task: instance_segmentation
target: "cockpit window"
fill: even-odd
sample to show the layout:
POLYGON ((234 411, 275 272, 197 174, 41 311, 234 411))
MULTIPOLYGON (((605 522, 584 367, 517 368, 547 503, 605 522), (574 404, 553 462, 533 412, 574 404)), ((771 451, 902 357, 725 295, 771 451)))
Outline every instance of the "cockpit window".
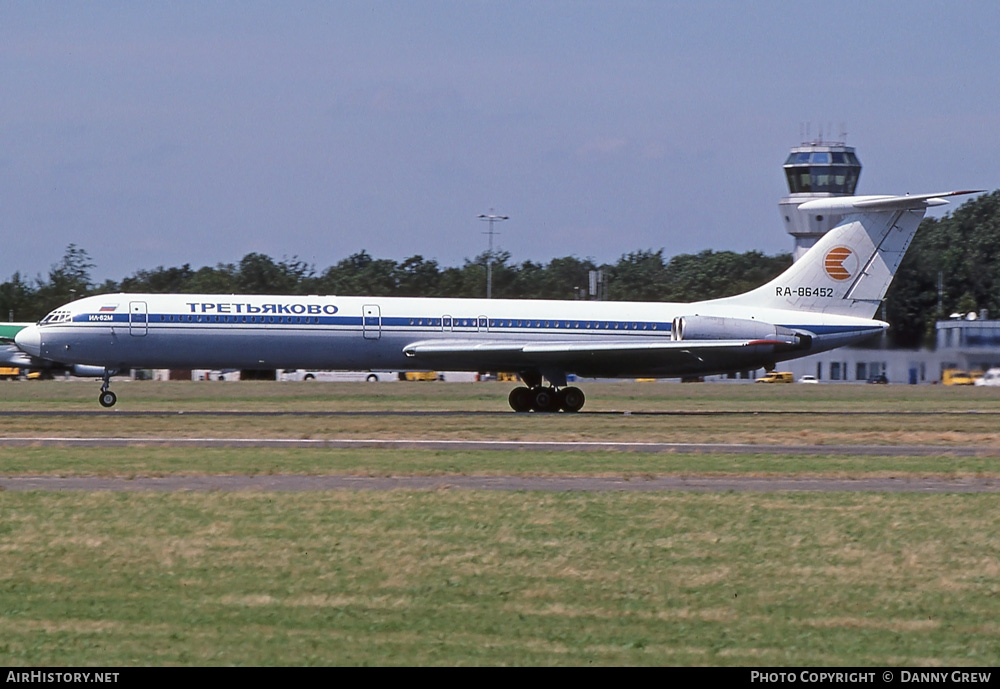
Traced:
POLYGON ((55 310, 49 314, 39 322, 39 325, 48 325, 66 322, 71 320, 71 313, 67 310, 55 310))

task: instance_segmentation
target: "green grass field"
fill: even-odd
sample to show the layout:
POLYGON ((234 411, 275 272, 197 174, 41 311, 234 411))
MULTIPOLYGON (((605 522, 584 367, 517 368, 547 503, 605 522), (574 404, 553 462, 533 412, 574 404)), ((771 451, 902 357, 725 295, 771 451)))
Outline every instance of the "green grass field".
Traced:
MULTIPOLYGON (((386 491, 109 493, 0 491, 0 663, 10 666, 255 665, 658 665, 986 666, 1000 664, 1000 537, 994 528, 997 494, 761 493, 572 493, 396 490, 386 491)), ((0 435, 125 436, 140 439, 131 447, 103 449, 58 447, 0 448, 0 475, 327 474, 649 475, 676 474, 820 476, 1000 476, 998 466, 1000 391, 918 387, 619 384, 587 386, 588 408, 633 414, 501 415, 509 385, 130 383, 117 385, 122 410, 167 412, 141 416, 4 416, 0 435), (650 454, 630 452, 492 452, 187 449, 142 446, 142 437, 234 437, 583 438, 712 442, 934 444, 944 448, 940 456, 650 454), (218 417, 177 414, 212 409, 315 411, 312 416, 218 417), (319 412, 381 409, 472 411, 441 416, 326 415, 319 412), (984 447, 981 457, 949 457, 948 445, 984 447)), ((0 383, 0 411, 96 409, 96 384, 0 383)))
POLYGON ((462 384, 418 383, 190 383, 121 382, 115 385, 120 401, 114 410, 101 410, 96 401, 98 384, 91 382, 24 382, 0 384, 0 411, 91 411, 89 416, 5 416, 0 436, 152 437, 401 438, 532 440, 599 440, 789 444, 880 444, 969 445, 1000 448, 1000 388, 957 388, 938 386, 794 385, 606 383, 584 385, 589 400, 582 414, 513 414, 505 401, 512 384, 496 383, 462 384), (268 417, 181 416, 181 412, 220 411, 259 412, 312 412, 316 415, 268 417), (449 412, 443 416, 383 415, 375 412, 431 411, 449 412), (119 415, 118 411, 152 413, 140 418, 119 415))
POLYGON ((3 512, 0 659, 5 665, 390 665, 562 665, 611 664, 993 666, 1000 658, 1000 584, 993 495, 717 494, 555 494, 434 491, 367 493, 110 494, 30 493, 0 495, 3 512))

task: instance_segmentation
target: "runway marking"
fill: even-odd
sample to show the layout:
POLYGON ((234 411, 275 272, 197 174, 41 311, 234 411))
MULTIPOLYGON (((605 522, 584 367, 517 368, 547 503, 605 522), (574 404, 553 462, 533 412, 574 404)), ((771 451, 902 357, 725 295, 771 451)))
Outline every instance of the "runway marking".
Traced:
POLYGON ((142 446, 214 448, 231 447, 336 449, 404 449, 431 450, 571 452, 613 451, 654 453, 709 454, 852 455, 867 456, 975 456, 1000 457, 1000 447, 901 445, 810 445, 631 442, 595 441, 528 441, 393 439, 324 439, 109 437, 89 438, 49 437, 0 437, 0 447, 125 447, 142 446))
MULTIPOLYGON (((336 411, 316 410, 277 411, 215 410, 171 410, 126 411, 118 409, 104 410, 36 410, 0 411, 0 417, 106 416, 121 417, 180 416, 213 416, 254 417, 303 416, 337 417, 348 416, 412 416, 416 417, 471 416, 499 416, 521 418, 528 418, 536 414, 517 414, 511 410, 489 411, 439 410, 435 411, 413 410, 343 410, 336 411)), ((590 416, 817 416, 966 416, 971 415, 1000 416, 1000 410, 892 410, 870 411, 836 410, 739 410, 624 410, 582 411, 572 415, 575 419, 590 416)))

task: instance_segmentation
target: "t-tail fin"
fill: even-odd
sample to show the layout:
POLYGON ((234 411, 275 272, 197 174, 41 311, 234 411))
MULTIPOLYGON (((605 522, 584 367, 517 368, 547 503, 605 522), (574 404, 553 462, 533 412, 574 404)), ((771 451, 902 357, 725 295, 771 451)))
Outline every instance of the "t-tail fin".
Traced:
POLYGON ((743 294, 712 301, 713 304, 722 304, 817 312, 870 318, 874 316, 909 245, 928 207, 946 204, 944 197, 975 193, 971 190, 944 193, 901 196, 870 196, 832 197, 805 202, 798 208, 815 215, 832 214, 843 215, 843 220, 825 235, 805 254, 786 271, 764 286, 743 294))

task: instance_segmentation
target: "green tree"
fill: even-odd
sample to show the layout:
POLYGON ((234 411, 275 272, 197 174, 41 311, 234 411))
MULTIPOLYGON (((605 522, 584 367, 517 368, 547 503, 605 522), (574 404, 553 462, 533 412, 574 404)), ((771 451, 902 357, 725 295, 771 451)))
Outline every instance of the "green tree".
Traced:
MULTIPOLYGON (((509 264, 510 253, 502 250, 495 250, 492 255, 492 298, 512 298, 516 295, 517 268, 509 264)), ((479 287, 461 296, 485 298, 487 291, 487 266, 490 262, 490 253, 487 251, 480 254, 472 261, 466 260, 463 270, 467 272, 466 283, 467 289, 478 281, 479 287)))
POLYGON ((771 258, 755 251, 739 254, 727 251, 719 252, 706 250, 696 254, 684 254, 673 257, 666 267, 666 276, 664 280, 665 293, 660 299, 686 302, 734 295, 756 288, 772 279, 790 266, 791 258, 789 254, 779 254, 771 258))
POLYGON ((134 275, 124 278, 120 284, 121 290, 127 292, 152 293, 179 293, 190 292, 190 284, 194 277, 195 272, 191 269, 190 264, 185 264, 181 267, 167 268, 161 266, 152 270, 139 270, 134 275))
POLYGON ((49 274, 49 281, 45 288, 55 294, 63 294, 72 295, 77 298, 87 296, 92 285, 90 271, 94 266, 87 251, 71 243, 67 247, 62 260, 57 264, 53 266, 49 274))
POLYGON ((396 266, 395 273, 396 293, 400 296, 412 297, 429 296, 439 296, 440 271, 437 262, 432 260, 425 260, 420 254, 406 259, 396 266))
POLYGON ((320 292, 328 294, 384 296, 390 296, 396 293, 396 262, 386 259, 375 259, 363 250, 340 261, 334 266, 327 269, 316 281, 320 292))
POLYGON ((653 301, 663 299, 666 292, 666 274, 662 248, 656 251, 645 250, 624 254, 614 266, 610 267, 610 276, 609 297, 614 300, 626 300, 630 301, 643 300, 653 301))
POLYGON ((239 265, 234 276, 237 292, 253 294, 292 294, 301 293, 304 283, 314 275, 312 267, 294 257, 290 260, 286 259, 276 262, 268 256, 260 253, 251 253, 244 256, 239 265))
POLYGON ((579 292, 583 293, 581 297, 586 297, 589 286, 589 277, 590 271, 599 269, 591 259, 582 260, 571 256, 553 259, 543 270, 533 296, 537 298, 556 299, 573 299, 577 297, 579 292))
POLYGON ((933 343, 936 320, 971 304, 988 310, 993 317, 1000 315, 1000 283, 997 276, 1000 263, 1000 190, 966 202, 951 214, 939 219, 926 218, 922 223, 900 266, 886 297, 886 318, 891 325, 890 340, 894 345, 911 347, 933 343), (941 307, 939 311, 939 278, 941 307), (959 303, 966 295, 965 304, 959 303))
POLYGON ((32 318, 40 318, 52 310, 67 302, 87 296, 91 293, 92 285, 90 271, 94 266, 87 251, 71 243, 67 247, 61 261, 51 267, 47 281, 38 280, 38 285, 31 308, 32 318))
POLYGON ((219 264, 214 267, 203 267, 194 272, 187 284, 186 293, 221 294, 232 294, 237 292, 236 285, 237 268, 232 264, 219 264))
POLYGON ((0 320, 8 320, 23 321, 40 319, 44 314, 39 314, 34 308, 36 294, 34 288, 24 280, 19 272, 15 272, 13 276, 6 282, 0 284, 0 320))

